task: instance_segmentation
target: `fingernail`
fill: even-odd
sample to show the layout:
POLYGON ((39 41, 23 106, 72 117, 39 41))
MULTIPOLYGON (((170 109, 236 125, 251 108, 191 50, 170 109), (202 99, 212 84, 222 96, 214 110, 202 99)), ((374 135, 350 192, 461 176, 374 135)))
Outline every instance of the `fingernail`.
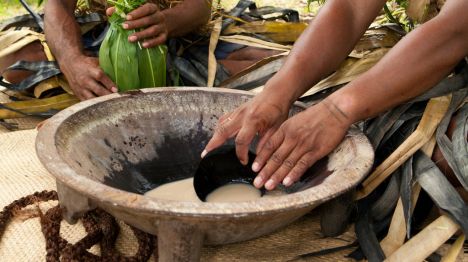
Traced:
POLYGON ((127 15, 126 18, 126 20, 132 20, 132 16, 131 15, 127 15))
POLYGON ((117 87, 111 87, 111 92, 115 92, 114 93, 118 92, 118 91, 117 87))
POLYGON ((124 29, 128 29, 129 25, 125 23, 123 23, 122 26, 124 29))
POLYGON ((254 185, 255 187, 260 188, 262 185, 263 181, 262 177, 258 176, 257 176, 254 181, 254 185))
POLYGON ((265 188, 268 190, 272 190, 274 187, 274 181, 271 179, 267 181, 265 185, 265 188))
POLYGON ((137 41, 138 38, 135 36, 131 36, 127 39, 132 42, 137 41))
POLYGON ((208 153, 207 150, 204 150, 201 154, 201 158, 204 158, 207 154, 208 153))
POLYGON ((288 187, 288 186, 292 185, 293 182, 291 178, 290 177, 286 177, 283 181, 283 185, 288 187))
POLYGON ((259 172, 260 168, 260 164, 258 162, 254 162, 252 165, 252 170, 255 172, 259 172))
POLYGON ((150 45, 146 42, 145 42, 141 45, 146 48, 150 45))

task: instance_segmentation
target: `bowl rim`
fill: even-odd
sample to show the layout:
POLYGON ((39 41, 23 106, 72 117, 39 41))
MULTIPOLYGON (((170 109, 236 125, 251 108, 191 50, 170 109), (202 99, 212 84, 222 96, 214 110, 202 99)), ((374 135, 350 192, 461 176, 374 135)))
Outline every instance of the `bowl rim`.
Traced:
MULTIPOLYGON (((218 217, 234 216, 239 217, 252 215, 271 214, 276 212, 315 206, 341 194, 355 186, 365 178, 372 166, 374 158, 374 152, 368 139, 362 132, 351 128, 346 136, 356 153, 356 157, 361 161, 350 161, 351 166, 339 171, 344 174, 331 174, 321 184, 305 190, 276 198, 260 199, 252 201, 229 203, 203 203, 166 200, 160 200, 133 193, 102 184, 85 176, 79 175, 69 166, 59 154, 55 141, 55 136, 59 128, 64 121, 84 108, 118 98, 125 97, 130 97, 136 94, 154 93, 215 92, 229 94, 238 94, 253 97, 254 93, 245 91, 221 88, 189 87, 160 87, 136 90, 124 93, 116 93, 83 101, 63 110, 45 122, 38 132, 36 139, 36 152, 40 162, 44 165, 48 172, 64 185, 91 199, 98 206, 102 204, 131 209, 140 213, 172 216, 201 217, 199 216, 218 217), (357 167, 356 163, 362 165, 357 167)), ((294 105, 304 110, 308 107, 303 103, 297 101, 294 105)), ((340 149, 341 143, 336 150, 340 149)))

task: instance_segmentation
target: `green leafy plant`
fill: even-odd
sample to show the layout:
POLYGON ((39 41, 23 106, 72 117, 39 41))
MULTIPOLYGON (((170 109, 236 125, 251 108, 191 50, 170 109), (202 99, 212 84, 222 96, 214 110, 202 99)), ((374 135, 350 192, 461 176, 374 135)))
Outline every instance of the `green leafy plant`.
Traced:
POLYGON ((151 48, 143 48, 139 42, 135 43, 130 43, 127 38, 136 31, 134 30, 126 30, 121 26, 124 21, 127 14, 147 1, 143 0, 109 0, 109 3, 114 4, 116 10, 109 19, 110 25, 109 29, 99 51, 99 62, 101 67, 104 71, 117 85, 120 91, 125 91, 133 89, 164 86, 166 83, 166 61, 167 47, 163 45, 151 48))

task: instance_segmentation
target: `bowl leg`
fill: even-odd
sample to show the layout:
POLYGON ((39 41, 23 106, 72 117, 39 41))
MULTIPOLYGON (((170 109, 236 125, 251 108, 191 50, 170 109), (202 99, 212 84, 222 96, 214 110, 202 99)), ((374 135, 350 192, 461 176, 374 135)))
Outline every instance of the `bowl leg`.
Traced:
POLYGON ((82 215, 88 211, 94 209, 95 207, 88 198, 79 193, 62 183, 57 180, 57 191, 60 205, 63 209, 63 216, 66 221, 70 224, 75 224, 82 215))
POLYGON ((159 259, 164 262, 169 261, 199 261, 203 244, 203 234, 197 226, 171 221, 161 221, 158 227, 158 245, 159 259))

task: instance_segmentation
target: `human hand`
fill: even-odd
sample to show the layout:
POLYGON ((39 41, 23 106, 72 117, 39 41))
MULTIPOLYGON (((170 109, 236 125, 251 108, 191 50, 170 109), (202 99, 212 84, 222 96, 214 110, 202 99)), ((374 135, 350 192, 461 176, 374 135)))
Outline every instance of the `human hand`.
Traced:
POLYGON ((283 123, 275 133, 267 140, 258 153, 253 165, 253 171, 257 172, 260 171, 254 181, 254 185, 258 188, 264 186, 268 190, 274 189, 281 181, 286 186, 290 186, 296 181, 318 160, 330 153, 341 142, 352 123, 349 117, 331 102, 325 100, 320 103, 292 117, 283 123))
POLYGON ((261 93, 235 110, 222 116, 219 120, 213 136, 206 146, 202 154, 202 158, 209 152, 222 145, 230 138, 235 137, 236 151, 237 156, 242 164, 246 165, 248 162, 248 155, 249 147, 254 137, 258 134, 261 138, 256 149, 262 148, 265 142, 279 127, 283 121, 287 118, 290 105, 282 101, 281 97, 277 99, 269 95, 261 93))
POLYGON ((118 90, 115 83, 109 78, 99 66, 98 58, 82 55, 75 57, 69 57, 68 60, 60 64, 60 67, 66 78, 73 92, 80 100, 84 100, 117 92, 118 90))
MULTIPOLYGON (((127 14, 126 20, 122 25, 123 28, 129 30, 135 29, 137 31, 128 37, 128 41, 131 42, 143 41, 142 46, 146 48, 150 48, 162 44, 167 40, 168 34, 165 18, 157 5, 153 3, 146 3, 127 14)), ((115 10, 114 6, 107 9, 106 13, 110 16, 115 10)))

